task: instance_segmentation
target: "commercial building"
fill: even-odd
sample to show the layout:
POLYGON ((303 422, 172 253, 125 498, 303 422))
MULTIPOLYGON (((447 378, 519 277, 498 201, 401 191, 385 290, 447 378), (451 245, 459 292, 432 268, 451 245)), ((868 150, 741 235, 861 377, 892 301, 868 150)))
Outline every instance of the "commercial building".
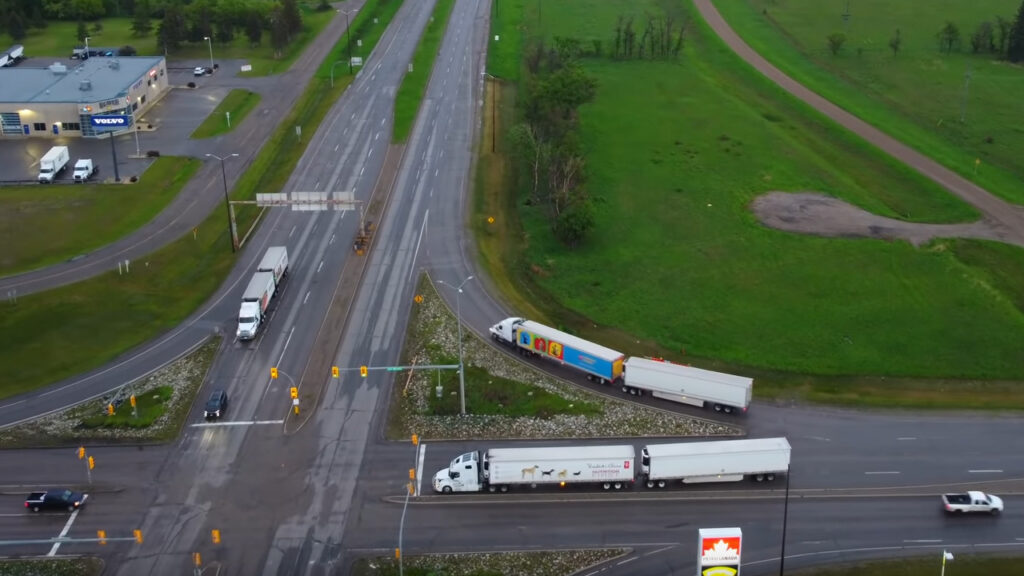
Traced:
POLYGON ((95 137, 106 132, 92 126, 91 117, 95 115, 124 115, 131 119, 128 128, 169 89, 165 59, 161 57, 101 57, 77 61, 71 66, 61 63, 54 63, 49 66, 32 68, 24 64, 16 68, 0 68, 0 138, 75 136, 95 137))

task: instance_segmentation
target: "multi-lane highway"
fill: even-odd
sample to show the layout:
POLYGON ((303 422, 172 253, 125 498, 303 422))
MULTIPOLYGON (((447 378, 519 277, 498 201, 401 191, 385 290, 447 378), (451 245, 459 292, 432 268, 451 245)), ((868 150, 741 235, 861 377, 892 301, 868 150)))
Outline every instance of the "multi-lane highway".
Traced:
MULTIPOLYGON (((304 373, 343 269, 355 258, 350 246, 357 222, 351 213, 271 210, 268 216, 219 296, 145 358, 92 376, 94 391, 159 363, 188 342, 217 329, 230 334, 211 374, 211 386, 225 387, 233 398, 227 420, 264 422, 237 426, 189 427, 176 443, 157 447, 89 449, 98 462, 88 507, 78 515, 26 515, 19 506, 28 487, 85 483, 85 469, 70 450, 0 452, 0 538, 92 537, 101 528, 114 537, 142 528, 144 544, 110 543, 101 551, 118 574, 169 574, 190 570, 194 551, 223 574, 344 574, 347 564, 358 554, 390 555, 397 543, 402 496, 409 468, 420 468, 421 496, 408 508, 404 532, 405 553, 617 546, 633 549, 628 557, 610 563, 602 574, 680 574, 693 572, 697 527, 739 526, 744 529, 745 572, 764 574, 777 570, 786 482, 646 491, 430 496, 429 478, 459 453, 490 446, 490 442, 427 442, 420 448, 381 440, 390 380, 377 371, 364 380, 347 373, 337 381, 323 374, 324 387, 311 418, 300 427, 280 424, 289 408, 288 387, 317 379, 304 373), (230 340, 239 292, 265 246, 286 244, 292 255, 291 273, 267 330, 251 345, 230 340), (269 367, 278 366, 282 378, 269 380, 269 367), (213 528, 221 531, 221 544, 209 541, 213 528)), ((388 201, 332 363, 342 367, 397 364, 416 280, 424 268, 436 279, 457 283, 476 272, 464 224, 467 190, 478 123, 490 3, 485 0, 457 0, 416 125, 405 148, 389 147, 393 96, 434 2, 406 2, 353 85, 331 111, 288 184, 287 191, 354 191, 356 198, 388 201), (392 188, 384 158, 399 158, 392 188)), ((936 549, 1015 550, 1024 545, 1024 446, 1017 417, 883 413, 755 404, 748 416, 737 419, 754 436, 786 435, 793 446, 786 552, 787 566, 936 549), (1002 517, 946 519, 938 510, 938 492, 978 486, 1009 497, 1002 517)), ((468 284, 460 302, 464 321, 477 334, 507 314, 480 280, 468 284)), ((0 410, 2 422, 54 405, 52 395, 0 410)), ((64 544, 55 553, 95 553, 95 544, 64 544)), ((18 552, 48 554, 51 545, 25 545, 18 552)), ((61 394, 85 398, 83 386, 64 389, 61 394)))

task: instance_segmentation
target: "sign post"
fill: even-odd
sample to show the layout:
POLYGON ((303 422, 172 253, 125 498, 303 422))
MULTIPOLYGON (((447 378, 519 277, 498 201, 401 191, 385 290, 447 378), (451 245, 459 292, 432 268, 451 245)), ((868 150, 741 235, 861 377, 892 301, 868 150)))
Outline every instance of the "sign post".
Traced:
POLYGON ((114 131, 120 128, 127 128, 130 122, 130 117, 127 115, 95 115, 90 117, 90 122, 93 127, 98 128, 106 128, 110 139, 113 161, 115 181, 120 182, 115 144, 114 143, 114 131))

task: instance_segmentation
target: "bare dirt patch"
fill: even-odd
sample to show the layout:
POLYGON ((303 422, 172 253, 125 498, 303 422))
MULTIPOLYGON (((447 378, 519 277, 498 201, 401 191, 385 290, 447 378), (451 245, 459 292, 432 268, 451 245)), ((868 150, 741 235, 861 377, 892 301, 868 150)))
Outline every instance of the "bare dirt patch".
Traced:
POLYGON ((967 238, 993 240, 1024 246, 1018 235, 1007 233, 1006 229, 985 219, 970 223, 956 224, 935 224, 913 223, 875 215, 836 198, 816 193, 803 192, 799 193, 769 192, 755 199, 751 205, 751 209, 761 222, 768 227, 791 232, 829 237, 858 237, 891 240, 905 240, 918 247, 936 238, 967 238))

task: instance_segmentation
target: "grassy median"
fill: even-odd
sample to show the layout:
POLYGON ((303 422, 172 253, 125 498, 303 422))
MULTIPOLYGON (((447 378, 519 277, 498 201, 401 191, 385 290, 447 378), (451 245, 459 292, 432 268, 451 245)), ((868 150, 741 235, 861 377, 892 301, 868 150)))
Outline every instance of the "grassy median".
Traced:
POLYGON ((232 89, 229 93, 193 133, 190 137, 198 139, 207 138, 226 133, 243 122, 246 117, 258 104, 260 100, 260 94, 248 90, 232 89))
POLYGON ((392 139, 396 142, 404 142, 410 134, 432 73, 435 59, 438 54, 455 0, 436 0, 432 15, 420 39, 412 60, 413 69, 405 74, 396 95, 393 131, 392 139))

